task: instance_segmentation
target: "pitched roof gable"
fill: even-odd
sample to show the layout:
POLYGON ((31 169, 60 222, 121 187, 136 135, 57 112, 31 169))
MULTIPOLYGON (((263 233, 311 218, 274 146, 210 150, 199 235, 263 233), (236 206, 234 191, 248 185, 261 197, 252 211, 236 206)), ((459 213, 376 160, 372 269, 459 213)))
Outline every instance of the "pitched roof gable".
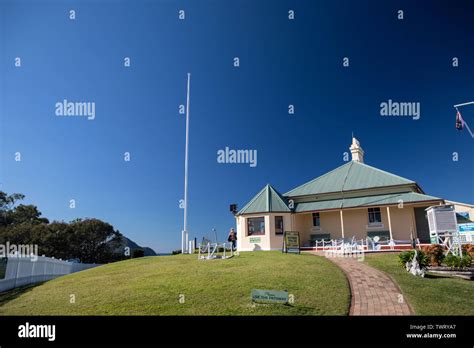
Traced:
POLYGON ((245 214, 253 213, 272 212, 291 212, 284 197, 270 185, 268 184, 247 203, 238 213, 238 215, 245 214))
POLYGON ((379 187, 412 184, 417 184, 413 181, 356 161, 351 161, 286 193, 283 195, 289 197, 320 194, 325 193, 346 191, 379 187))

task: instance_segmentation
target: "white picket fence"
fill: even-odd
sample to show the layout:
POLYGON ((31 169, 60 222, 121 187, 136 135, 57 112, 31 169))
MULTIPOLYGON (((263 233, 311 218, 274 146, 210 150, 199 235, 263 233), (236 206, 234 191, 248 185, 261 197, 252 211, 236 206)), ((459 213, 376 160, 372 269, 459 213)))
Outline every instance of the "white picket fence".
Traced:
MULTIPOLYGON (((410 247, 412 242, 411 240, 392 240, 380 241, 376 242, 370 238, 363 239, 357 240, 353 237, 352 239, 339 239, 325 240, 315 241, 313 248, 317 250, 341 252, 343 253, 347 252, 370 251, 392 250, 396 250, 402 247, 410 247)), ((417 238, 416 243, 417 247, 421 245, 417 238)))
POLYGON ((47 257, 41 256, 27 256, 9 255, 6 268, 5 277, 0 280, 0 292, 26 285, 49 280, 68 274, 99 266, 99 264, 92 264, 74 263, 47 257))

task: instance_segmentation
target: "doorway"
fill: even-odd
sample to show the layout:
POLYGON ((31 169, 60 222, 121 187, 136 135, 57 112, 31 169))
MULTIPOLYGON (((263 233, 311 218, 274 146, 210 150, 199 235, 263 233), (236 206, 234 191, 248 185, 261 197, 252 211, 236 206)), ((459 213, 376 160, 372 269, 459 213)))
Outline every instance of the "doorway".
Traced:
POLYGON ((430 238, 429 227, 428 223, 427 214, 425 210, 428 207, 417 207, 419 208, 414 208, 417 236, 421 244, 422 243, 430 243, 430 238))

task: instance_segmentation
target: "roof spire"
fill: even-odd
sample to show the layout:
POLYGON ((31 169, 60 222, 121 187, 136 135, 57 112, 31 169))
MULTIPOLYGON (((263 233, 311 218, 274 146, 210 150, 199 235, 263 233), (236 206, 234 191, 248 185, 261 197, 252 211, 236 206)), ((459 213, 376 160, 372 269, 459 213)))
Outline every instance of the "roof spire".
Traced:
POLYGON ((352 135, 352 143, 349 149, 350 149, 352 156, 352 161, 356 161, 359 162, 364 163, 364 152, 358 140, 352 135))

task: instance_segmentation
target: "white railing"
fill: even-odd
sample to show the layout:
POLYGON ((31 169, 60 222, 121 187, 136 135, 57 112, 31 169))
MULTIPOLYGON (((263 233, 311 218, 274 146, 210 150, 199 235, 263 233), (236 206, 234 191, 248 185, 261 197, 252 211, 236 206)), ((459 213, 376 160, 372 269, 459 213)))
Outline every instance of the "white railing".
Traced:
MULTIPOLYGON (((402 245, 404 246, 408 245, 412 245, 412 240, 397 240, 377 241, 377 242, 370 238, 356 240, 354 236, 352 239, 335 239, 327 240, 313 241, 314 245, 312 248, 316 248, 316 250, 323 250, 347 252, 353 252, 365 250, 366 251, 387 250, 395 250, 398 246, 402 245)), ((420 244, 419 240, 416 240, 416 247, 420 244)))
POLYGON ((198 258, 199 260, 222 259, 226 259, 230 258, 234 256, 234 251, 231 243, 212 243, 209 242, 205 243, 199 243, 198 245, 199 249, 198 254, 198 258), (230 256, 227 252, 227 248, 229 244, 230 248, 230 256), (221 249, 223 249, 223 255, 219 254, 221 249))
POLYGON ((4 277, 0 281, 0 292, 26 285, 53 279, 60 276, 99 266, 98 264, 90 264, 74 263, 42 256, 30 256, 8 255, 4 277))

